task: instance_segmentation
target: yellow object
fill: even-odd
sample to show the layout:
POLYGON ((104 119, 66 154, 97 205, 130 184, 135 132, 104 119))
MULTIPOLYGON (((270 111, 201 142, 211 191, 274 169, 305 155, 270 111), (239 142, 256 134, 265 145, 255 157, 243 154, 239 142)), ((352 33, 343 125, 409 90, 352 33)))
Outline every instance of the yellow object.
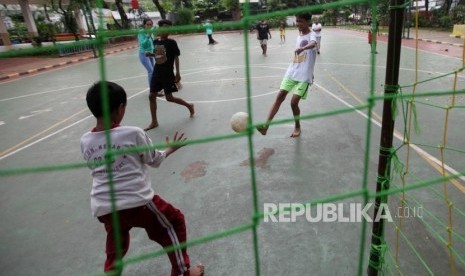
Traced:
POLYGON ((454 25, 452 35, 451 35, 452 37, 465 38, 465 25, 463 24, 461 25, 454 25))

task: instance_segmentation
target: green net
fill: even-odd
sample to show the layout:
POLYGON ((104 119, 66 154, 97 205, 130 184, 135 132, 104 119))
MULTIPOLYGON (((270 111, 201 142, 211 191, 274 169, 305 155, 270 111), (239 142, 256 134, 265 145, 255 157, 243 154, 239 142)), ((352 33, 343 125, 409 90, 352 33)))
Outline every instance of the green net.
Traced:
MULTIPOLYGON (((300 120, 312 120, 363 111, 366 120, 366 133, 362 177, 359 189, 301 202, 310 206, 325 203, 346 201, 355 198, 361 198, 364 204, 378 200, 382 203, 387 203, 401 213, 405 210, 421 210, 421 216, 415 216, 416 227, 421 226, 430 238, 442 245, 440 250, 447 251, 450 274, 455 275, 458 265, 462 270, 465 263, 465 231, 456 228, 454 220, 460 221, 463 228, 464 208, 451 193, 464 192, 465 171, 457 171, 447 165, 448 157, 463 165, 465 149, 463 143, 457 142, 463 140, 463 102, 465 91, 458 84, 463 68, 451 68, 449 72, 442 73, 437 76, 420 80, 418 76, 418 48, 416 59, 415 80, 401 79, 406 84, 394 85, 386 84, 384 88, 388 93, 380 95, 376 91, 376 43, 373 42, 370 62, 369 95, 357 105, 300 115, 300 120), (380 154, 387 156, 389 163, 385 172, 381 172, 377 179, 382 188, 377 192, 371 184, 369 164, 374 152, 370 152, 373 122, 382 120, 374 111, 375 105, 384 101, 392 101, 393 119, 398 120, 403 129, 403 132, 392 131, 397 142, 390 148, 379 147, 380 154), (431 109, 442 118, 443 130, 439 139, 425 139, 417 134, 421 132, 420 126, 428 127, 428 115, 420 113, 431 109), (439 177, 424 179, 422 171, 411 167, 412 154, 416 154, 427 163, 422 166, 438 170, 439 177), (433 202, 443 202, 441 211, 436 210, 436 206, 425 201, 425 193, 433 202), (437 151, 437 158, 426 152, 425 148, 437 151), (444 87, 444 81, 450 83, 450 87, 444 87), (455 113, 453 127, 449 126, 455 113)), ((362 275, 368 267, 385 274, 404 274, 412 264, 423 274, 434 274, 435 259, 429 259, 414 234, 408 232, 412 227, 405 228, 407 215, 399 217, 380 231, 381 235, 373 234, 371 242, 367 242, 367 227, 371 222, 361 220, 360 245, 352 250, 359 256, 352 256, 358 275, 362 275), (408 255, 416 260, 410 263, 404 257, 408 255), (368 258, 367 251, 376 258, 368 258)), ((190 145, 210 143, 230 139, 247 138, 250 172, 250 191, 252 195, 252 215, 249 222, 203 236, 191 239, 180 247, 192 247, 246 232, 252 232, 254 266, 252 274, 262 275, 258 228, 267 214, 260 208, 255 165, 256 156, 253 138, 255 128, 264 123, 255 120, 254 116, 249 116, 247 130, 242 133, 202 137, 189 140, 186 144, 190 145)), ((301 12, 314 12, 324 10, 337 10, 341 7, 367 5, 371 7, 373 19, 377 17, 378 1, 353 0, 332 2, 263 14, 251 15, 248 2, 242 5, 243 16, 241 21, 213 24, 216 30, 242 29, 245 52, 246 102, 248 114, 254 114, 252 106, 252 74, 250 70, 248 29, 250 24, 258 20, 291 15, 301 12)), ((137 35, 138 30, 124 31, 104 31, 103 26, 103 16, 100 16, 99 28, 94 39, 82 41, 59 47, 93 47, 99 59, 100 79, 107 80, 104 47, 109 39, 129 35, 137 35)), ((22 167, 0 170, 0 177, 4 178, 19 175, 68 170, 87 167, 84 163, 72 164, 60 164, 42 167, 22 167)), ((118 237, 116 241, 119 259, 116 273, 135 263, 161 256, 179 247, 173 247, 135 256, 122 257, 122 251, 118 237)), ((0 58, 53 53, 59 50, 57 45, 30 49, 2 52, 0 58)), ((146 148, 133 148, 124 150, 108 150, 103 163, 108 167, 113 207, 115 203, 111 167, 113 156, 146 150, 146 148)), ((198 25, 167 27, 168 32, 182 35, 202 31, 198 25)), ((105 86, 103 92, 106 128, 110 128, 107 91, 105 86)), ((271 126, 294 122, 294 117, 272 121, 271 126)), ((405 8, 409 2, 389 6, 392 10, 405 8)), ((149 148, 162 148, 168 145, 161 143, 149 148)), ((113 222, 118 225, 118 216, 113 212, 113 222)), ((291 209, 282 209, 277 213, 290 213, 291 209)), ((107 131, 107 144, 111 144, 111 137, 107 131)), ((375 22, 371 27, 372 33, 376 35, 375 22)), ((393 71, 399 70, 399 63, 396 68, 386 68, 393 71)), ((404 24, 395 21, 393 25, 404 24)))

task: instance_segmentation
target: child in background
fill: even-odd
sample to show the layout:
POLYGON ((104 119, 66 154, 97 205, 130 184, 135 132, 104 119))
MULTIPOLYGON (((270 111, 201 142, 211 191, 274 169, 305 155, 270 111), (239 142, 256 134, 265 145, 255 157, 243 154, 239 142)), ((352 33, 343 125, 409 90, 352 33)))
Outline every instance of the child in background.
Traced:
POLYGON ((157 112, 157 93, 163 89, 167 101, 175 103, 186 107, 189 111, 191 119, 194 115, 194 104, 187 102, 181 98, 175 97, 174 98, 173 93, 178 91, 178 87, 176 84, 181 81, 179 57, 180 51, 175 40, 169 38, 169 34, 162 29, 165 27, 171 26, 172 22, 168 20, 160 20, 158 24, 160 28, 158 30, 159 34, 159 38, 154 41, 154 53, 151 55, 155 57, 156 69, 152 76, 149 99, 150 103, 151 123, 144 130, 146 131, 158 127, 157 112), (174 69, 176 69, 176 74, 173 73, 174 69))
POLYGON ((285 24, 282 22, 281 22, 279 27, 279 31, 280 35, 281 43, 285 43, 286 40, 285 35, 285 24))

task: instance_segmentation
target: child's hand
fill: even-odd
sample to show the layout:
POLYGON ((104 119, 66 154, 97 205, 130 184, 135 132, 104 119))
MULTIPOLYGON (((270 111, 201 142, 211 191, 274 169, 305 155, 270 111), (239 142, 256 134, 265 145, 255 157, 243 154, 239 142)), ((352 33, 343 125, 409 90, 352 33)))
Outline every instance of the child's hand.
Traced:
POLYGON ((178 131, 176 131, 173 137, 173 139, 171 142, 169 136, 166 136, 166 142, 169 147, 165 150, 166 156, 167 156, 174 152, 180 148, 184 146, 185 145, 173 145, 171 144, 177 143, 181 143, 187 140, 187 139, 188 138, 184 137, 184 133, 181 133, 178 137, 178 131))
POLYGON ((299 55, 300 53, 304 51, 304 49, 303 48, 299 48, 295 50, 295 55, 299 55))
POLYGON ((175 78, 175 83, 179 83, 181 81, 181 77, 179 73, 176 73, 175 78))

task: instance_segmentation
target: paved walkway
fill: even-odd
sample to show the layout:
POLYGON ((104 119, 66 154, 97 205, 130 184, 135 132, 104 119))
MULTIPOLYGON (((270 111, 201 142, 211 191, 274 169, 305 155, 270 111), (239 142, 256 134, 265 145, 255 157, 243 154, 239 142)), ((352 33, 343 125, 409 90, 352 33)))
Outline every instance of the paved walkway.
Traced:
MULTIPOLYGON (((431 30, 425 29, 418 29, 418 35, 414 27, 409 30, 404 31, 404 36, 410 39, 414 39, 418 37, 418 40, 423 41, 454 46, 463 47, 464 43, 464 38, 455 37, 451 36, 451 32, 431 30)), ((387 35, 387 33, 381 33, 381 35, 387 35)), ((368 33, 368 26, 366 26, 366 30, 368 33)))
MULTIPOLYGON (((90 60, 95 58, 92 51, 63 57, 29 57, 7 58, 0 59, 0 82, 17 78, 22 76, 56 68, 70 65, 79 62, 90 60)), ((464 43, 464 39, 460 38, 452 37, 450 32, 427 30, 418 30, 418 39, 425 42, 437 44, 448 45, 452 47, 463 47, 464 43)), ((130 41, 107 45, 105 51, 105 55, 107 55, 118 52, 137 48, 137 41, 130 41)), ((417 35, 415 29, 411 27, 409 37, 412 39, 404 39, 405 44, 409 44, 417 35)), ((0 51, 5 50, 5 46, 0 46, 0 51)), ((381 36, 386 36, 387 34, 381 32, 381 36)), ((360 30, 368 32, 368 25, 366 30, 360 30)), ((406 32, 404 36, 408 36, 406 32)))
MULTIPOLYGON (((88 51, 82 53, 60 57, 26 57, 4 58, 0 59, 0 82, 20 77, 26 75, 32 74, 65 66, 68 66, 75 63, 96 59, 92 51, 88 51)), ((104 51, 106 55, 137 48, 137 41, 129 41, 112 44, 107 44, 104 51)))
MULTIPOLYGON (((450 32, 446 32, 427 30, 418 30, 418 39, 424 41, 442 44, 445 44, 454 46, 463 47, 464 45, 464 38, 452 37, 450 32)), ((412 28, 410 31, 410 35, 411 39, 416 37, 416 33, 415 29, 412 28)))

